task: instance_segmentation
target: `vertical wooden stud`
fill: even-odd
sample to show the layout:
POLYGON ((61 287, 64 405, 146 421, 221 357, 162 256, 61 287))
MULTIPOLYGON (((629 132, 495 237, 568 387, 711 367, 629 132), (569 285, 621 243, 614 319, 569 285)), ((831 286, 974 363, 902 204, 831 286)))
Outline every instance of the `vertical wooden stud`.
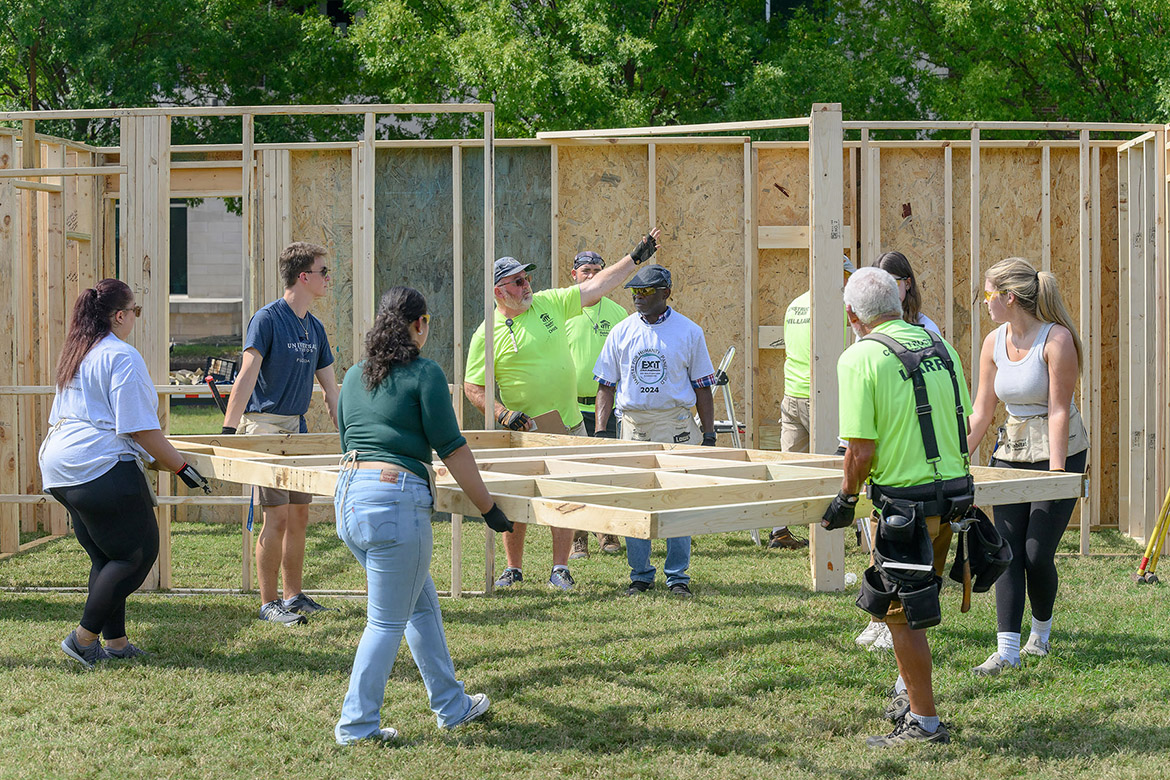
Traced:
POLYGON ((1051 272, 1051 180, 1050 145, 1046 144, 1042 147, 1041 158, 1041 256, 1042 270, 1051 272))
POLYGON ((750 141, 744 143, 744 175, 743 188, 745 288, 744 293, 745 306, 743 372, 743 390, 744 407, 742 412, 745 429, 744 447, 754 448, 756 439, 756 413, 755 409, 756 377, 758 363, 759 287, 757 188, 757 154, 750 141))
POLYGON ((1132 535, 1129 498, 1130 470, 1128 434, 1131 428, 1130 415, 1131 411, 1128 400, 1130 377, 1130 339, 1128 325, 1130 317, 1130 297, 1127 284, 1130 271, 1130 229, 1128 148, 1117 152, 1118 267, 1118 410, 1118 449, 1116 454, 1118 465, 1118 517, 1119 529, 1122 533, 1132 535))
POLYGON ((375 301, 374 271, 375 267, 375 203, 376 127, 375 114, 369 111, 365 116, 363 140, 359 152, 359 201, 361 205, 360 250, 355 253, 355 266, 353 272, 353 323, 355 338, 359 338, 372 327, 374 319, 375 301))
MULTIPOLYGON (((453 297, 453 351, 454 383, 453 404, 458 423, 462 428, 464 416, 464 408, 462 390, 464 374, 463 265, 463 202, 462 179, 462 147, 457 144, 452 144, 452 219, 453 297)), ((463 585, 462 556, 463 526, 463 515, 451 514, 452 540, 451 559, 451 595, 457 598, 462 595, 463 585)), ((555 268, 556 240, 553 244, 554 270, 555 268)), ((556 188, 554 175, 554 194, 556 188)), ((555 145, 553 151, 555 162, 555 145)), ((553 223, 555 231, 555 215, 553 223)))
POLYGON ((1145 302, 1144 328, 1147 358, 1143 373, 1147 390, 1145 396, 1145 430, 1146 434, 1144 460, 1145 471, 1144 500, 1146 510, 1143 516, 1147 531, 1142 538, 1148 538, 1153 531, 1163 496, 1157 493, 1158 477, 1157 471, 1158 431, 1157 423, 1160 418, 1157 363, 1167 357, 1157 352, 1158 342, 1157 280, 1159 276, 1157 265, 1157 235, 1159 226, 1164 224, 1158 214, 1160 199, 1159 193, 1164 184, 1158 177, 1158 158, 1161 151, 1155 144, 1154 137, 1142 143, 1145 147, 1143 180, 1146 185, 1144 193, 1145 214, 1144 223, 1145 286, 1142 292, 1145 302))
POLYGON ((648 162, 648 184, 647 188, 648 198, 648 213, 650 227, 657 226, 657 200, 656 196, 657 184, 656 157, 656 147, 655 143, 651 142, 647 144, 648 162))
POLYGON ((550 147, 550 248, 550 272, 551 287, 556 288, 561 286, 561 263, 558 256, 559 248, 559 224, 558 220, 559 184, 559 148, 554 142, 550 147))
MULTIPOLYGON (((0 329, 10 337, 0 339, 0 384, 18 385, 16 350, 20 287, 17 282, 20 253, 19 243, 22 219, 19 194, 12 179, 0 179, 0 329)), ((20 456, 17 396, 0 396, 0 494, 17 494, 22 492, 18 464, 20 456)), ((0 503, 0 553, 16 553, 20 543, 20 517, 19 504, 0 503)), ((10 169, 18 166, 15 138, 10 134, 0 134, 0 169, 10 169)))
MULTIPOLYGON (((979 355, 982 343, 980 302, 983 280, 981 270, 980 245, 980 132, 977 127, 971 130, 970 155, 970 248, 969 271, 970 361, 971 370, 969 378, 973 397, 977 396, 979 355)), ((972 463, 982 462, 980 445, 969 455, 972 463)))
POLYGON ((1147 527, 1144 482, 1145 477, 1144 458, 1146 425, 1145 410, 1145 299, 1144 293, 1146 264, 1144 235, 1146 214, 1144 199, 1146 188, 1143 144, 1136 144, 1128 149, 1129 234, 1126 238, 1129 245, 1129 268, 1128 285, 1129 319, 1121 325, 1129 331, 1129 377, 1128 400, 1130 428, 1126 430, 1130 481, 1128 486, 1130 521, 1130 535, 1145 540, 1147 527))
MULTIPOLYGON (((494 145, 495 123, 494 111, 484 111, 483 202, 484 243, 483 250, 484 327, 485 331, 485 429, 492 430, 495 426, 494 402, 495 394, 494 351, 494 293, 493 268, 495 249, 495 153, 494 145)), ((485 593, 492 593, 494 585, 495 551, 495 532, 485 526, 485 593)))
MULTIPOLYGON (((954 326, 954 230, 953 207, 953 160, 952 147, 949 143, 944 149, 944 284, 944 338, 950 342, 956 338, 954 326)), ((976 371, 973 365, 972 372, 976 371)))

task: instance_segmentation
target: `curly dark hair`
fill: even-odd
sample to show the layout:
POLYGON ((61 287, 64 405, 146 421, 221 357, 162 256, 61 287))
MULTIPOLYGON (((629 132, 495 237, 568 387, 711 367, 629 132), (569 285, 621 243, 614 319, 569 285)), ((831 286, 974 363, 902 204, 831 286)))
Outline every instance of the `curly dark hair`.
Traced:
POLYGON ((921 307, 921 298, 916 277, 908 260, 903 253, 896 251, 883 253, 875 262, 874 266, 886 271, 896 278, 908 278, 906 295, 903 301, 903 320, 909 323, 917 325, 921 307))
POLYGON ((374 325, 366 335, 364 343, 365 359, 362 376, 367 389, 373 390, 385 380, 395 365, 407 364, 418 358, 420 350, 412 338, 409 329, 411 324, 427 313, 427 305, 424 296, 416 289, 403 286, 397 286, 389 289, 380 300, 374 325))
POLYGON ((74 306, 70 326, 57 367, 56 382, 58 389, 64 389, 76 374, 83 359, 96 343, 111 332, 113 320, 118 311, 128 308, 134 299, 131 288, 123 282, 116 279, 104 279, 91 288, 84 290, 78 297, 74 306))

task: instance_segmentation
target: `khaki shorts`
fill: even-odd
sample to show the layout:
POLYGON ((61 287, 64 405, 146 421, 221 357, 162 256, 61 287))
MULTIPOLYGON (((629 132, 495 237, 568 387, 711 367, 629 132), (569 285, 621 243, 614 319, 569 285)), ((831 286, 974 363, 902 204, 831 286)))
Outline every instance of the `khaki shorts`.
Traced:
MULTIPOLYGON (((927 529, 932 541, 933 553, 933 563, 936 575, 942 576, 948 556, 953 533, 949 523, 941 523, 939 515, 926 518, 927 529)), ((890 604, 884 622, 903 625, 907 623, 900 601, 894 599, 890 604)), ((871 539, 877 537, 878 516, 876 512, 870 518, 871 539)))
POLYGON ((810 399, 785 395, 781 403, 781 432, 780 449, 785 452, 809 452, 810 446, 810 399))
MULTIPOLYGON (((247 413, 242 416, 237 432, 244 435, 300 433, 300 415, 279 415, 263 413, 247 413)), ((261 507, 271 507, 289 505, 305 505, 311 503, 312 494, 267 487, 259 487, 260 503, 261 507)))

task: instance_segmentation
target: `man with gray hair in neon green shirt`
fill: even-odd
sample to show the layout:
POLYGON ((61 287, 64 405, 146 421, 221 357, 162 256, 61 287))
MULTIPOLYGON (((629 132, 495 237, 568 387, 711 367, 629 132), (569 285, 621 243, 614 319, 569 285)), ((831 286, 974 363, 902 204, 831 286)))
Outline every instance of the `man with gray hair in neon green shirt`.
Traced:
MULTIPOLYGON (((493 268, 495 307, 493 339, 494 375, 500 392, 491 413, 502 426, 519 432, 534 429, 533 418, 552 411, 558 412, 565 427, 574 435, 585 436, 585 426, 577 401, 577 375, 567 338, 567 320, 598 301, 623 282, 658 249, 659 230, 655 227, 625 257, 577 286, 533 292, 528 274, 537 267, 508 256, 497 259, 493 268)), ((486 414, 485 328, 482 322, 470 342, 463 390, 469 401, 486 414)), ((516 522, 513 531, 503 535, 507 566, 494 585, 507 588, 523 580, 522 565, 526 524, 516 522)), ((569 591, 575 584, 567 565, 573 533, 572 529, 550 528, 553 542, 553 568, 548 585, 569 591)))

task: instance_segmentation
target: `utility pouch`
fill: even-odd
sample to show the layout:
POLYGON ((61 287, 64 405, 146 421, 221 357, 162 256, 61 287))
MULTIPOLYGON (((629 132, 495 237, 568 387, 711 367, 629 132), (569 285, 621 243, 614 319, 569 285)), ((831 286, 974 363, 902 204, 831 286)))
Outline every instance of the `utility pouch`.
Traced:
POLYGON ((859 608, 875 617, 884 618, 887 614, 890 604, 897 594, 896 586, 888 585, 875 565, 871 565, 863 572, 860 591, 856 604, 859 608))
MULTIPOLYGON (((913 516, 910 523, 900 522, 896 524, 888 523, 884 516, 878 525, 878 532, 874 543, 873 562, 887 583, 895 584, 901 589, 916 589, 934 577, 932 543, 923 517, 913 516)), ((899 515, 900 520, 905 519, 899 515)))
POLYGON ((922 503, 899 499, 885 499, 884 504, 881 508, 881 516, 878 527, 878 534, 883 535, 892 545, 905 545, 913 543, 916 527, 920 518, 925 518, 922 503))
POLYGON ((937 625, 941 622, 941 608, 939 596, 941 581, 937 576, 933 576, 929 582, 924 586, 914 590, 902 589, 898 595, 909 628, 916 630, 928 628, 937 625))

